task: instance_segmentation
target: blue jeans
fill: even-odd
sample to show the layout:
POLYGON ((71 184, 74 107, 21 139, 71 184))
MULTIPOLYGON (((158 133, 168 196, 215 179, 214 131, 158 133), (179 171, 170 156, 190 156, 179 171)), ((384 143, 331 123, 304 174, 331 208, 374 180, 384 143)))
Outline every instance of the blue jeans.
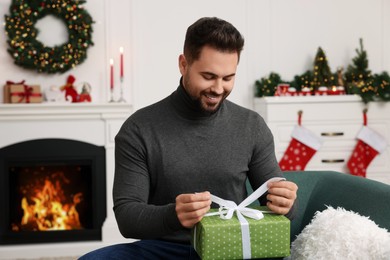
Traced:
POLYGON ((190 260, 200 259, 196 252, 191 245, 170 242, 158 240, 142 240, 131 243, 120 244, 109 246, 93 251, 82 256, 79 260, 115 260, 120 260, 145 259, 149 260, 158 259, 173 259, 171 260, 180 259, 192 259, 190 260))

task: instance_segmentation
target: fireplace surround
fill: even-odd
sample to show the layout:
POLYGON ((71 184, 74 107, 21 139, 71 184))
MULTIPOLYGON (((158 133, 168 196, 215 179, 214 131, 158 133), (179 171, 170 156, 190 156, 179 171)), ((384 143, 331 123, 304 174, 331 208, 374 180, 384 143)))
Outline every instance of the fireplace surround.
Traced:
MULTIPOLYGON (((112 209, 112 187, 114 172, 114 137, 123 123, 130 115, 132 111, 131 105, 125 103, 101 104, 90 103, 82 104, 69 104, 45 103, 41 104, 0 104, 0 150, 7 151, 8 158, 12 147, 34 143, 40 148, 44 148, 42 142, 56 143, 58 148, 62 145, 79 145, 73 154, 77 156, 78 150, 96 148, 100 151, 95 157, 104 162, 99 167, 104 169, 97 175, 105 175, 104 180, 94 179, 99 183, 94 183, 92 174, 94 165, 89 162, 94 159, 69 157, 58 160, 52 157, 54 149, 50 148, 46 154, 38 149, 32 148, 37 151, 26 163, 19 160, 10 160, 14 164, 13 171, 19 172, 11 178, 4 176, 3 168, 6 167, 4 160, 0 165, 0 182, 5 181, 12 185, 19 182, 23 185, 22 180, 26 178, 23 172, 28 170, 33 171, 42 168, 30 163, 32 158, 40 163, 43 168, 58 172, 67 169, 74 172, 79 168, 85 174, 86 178, 90 178, 92 184, 84 193, 83 199, 88 200, 88 196, 92 196, 93 190, 98 188, 101 204, 96 207, 90 206, 92 211, 98 216, 92 221, 96 223, 87 227, 85 235, 80 235, 80 230, 65 230, 63 239, 59 236, 60 232, 38 232, 44 236, 34 237, 28 241, 22 242, 11 233, 4 232, 4 223, 0 224, 0 236, 3 242, 0 242, 0 259, 12 259, 71 256, 76 257, 97 248, 117 243, 130 242, 120 235, 112 209), (11 236, 16 242, 9 243, 4 241, 4 236, 11 236), (22 176, 19 180, 15 176, 22 176)), ((75 189, 68 194, 73 200, 80 189, 75 189)), ((0 222, 5 219, 3 209, 0 213, 0 222)), ((72 176, 69 172, 67 179, 78 182, 77 178, 72 180, 72 176)), ((1 151, 0 157, 7 157, 1 151)), ((5 195, 1 189, 1 196, 5 195)))
POLYGON ((88 241, 92 240, 101 241, 102 237, 101 229, 106 216, 106 182, 105 151, 104 147, 78 141, 65 139, 38 139, 18 143, 0 149, 0 189, 2 193, 0 197, 0 206, 4 216, 0 221, 0 244, 20 244, 53 243, 73 241, 88 241))

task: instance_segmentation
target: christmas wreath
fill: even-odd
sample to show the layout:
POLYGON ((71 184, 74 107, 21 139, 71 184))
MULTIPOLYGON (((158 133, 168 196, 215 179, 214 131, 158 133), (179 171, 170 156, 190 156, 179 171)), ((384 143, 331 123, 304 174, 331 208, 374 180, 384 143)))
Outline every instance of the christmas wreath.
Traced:
POLYGON ((10 6, 10 14, 5 16, 5 30, 8 37, 9 53, 14 59, 15 64, 28 69, 34 69, 38 72, 55 73, 63 73, 80 64, 87 58, 87 50, 93 43, 91 39, 93 19, 82 5, 86 1, 78 0, 13 0, 10 6), (34 26, 38 20, 47 15, 54 15, 65 22, 68 32, 68 42, 58 46, 50 47, 46 46, 37 39, 38 29, 34 26))

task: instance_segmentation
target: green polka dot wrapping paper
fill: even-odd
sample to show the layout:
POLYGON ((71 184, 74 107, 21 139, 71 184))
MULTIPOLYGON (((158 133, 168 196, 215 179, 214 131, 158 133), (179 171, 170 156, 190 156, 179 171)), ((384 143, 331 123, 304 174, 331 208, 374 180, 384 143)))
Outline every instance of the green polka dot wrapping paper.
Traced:
MULTIPOLYGON (((232 219, 227 220, 222 219, 217 215, 204 217, 192 230, 191 242, 200 257, 205 260, 210 259, 214 260, 221 259, 243 259, 243 252, 241 230, 241 225, 235 213, 232 219)), ((264 213, 264 218, 259 220, 246 218, 249 224, 251 258, 257 258, 285 257, 290 255, 290 220, 285 216, 274 214, 264 213)), ((268 207, 252 207, 256 209, 268 211, 268 207)), ((216 209, 212 209, 211 212, 219 211, 216 209)))

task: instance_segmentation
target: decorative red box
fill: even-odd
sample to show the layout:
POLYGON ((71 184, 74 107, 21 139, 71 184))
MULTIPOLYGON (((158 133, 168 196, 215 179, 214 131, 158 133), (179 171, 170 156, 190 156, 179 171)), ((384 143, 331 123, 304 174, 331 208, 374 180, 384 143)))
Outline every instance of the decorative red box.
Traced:
POLYGON ((23 83, 11 84, 6 84, 4 87, 4 103, 41 103, 43 99, 41 92, 40 86, 38 85, 31 85, 33 86, 26 85, 22 82, 23 83))

